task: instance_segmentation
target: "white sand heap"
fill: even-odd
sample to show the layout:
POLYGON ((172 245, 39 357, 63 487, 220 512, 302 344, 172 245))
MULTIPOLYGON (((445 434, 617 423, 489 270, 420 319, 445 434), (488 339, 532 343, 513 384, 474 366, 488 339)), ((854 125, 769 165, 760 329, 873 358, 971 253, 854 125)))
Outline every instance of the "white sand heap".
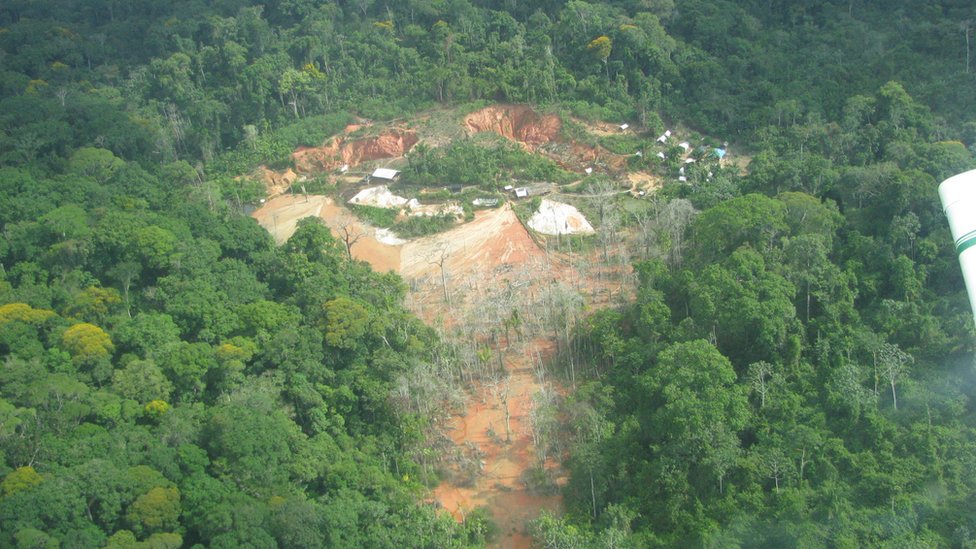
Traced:
POLYGON ((414 199, 409 199, 395 195, 389 190, 388 186, 384 185, 380 186, 367 188, 362 190, 349 200, 349 203, 384 208, 401 208, 405 207, 409 208, 419 206, 419 202, 414 199))
POLYGON ((395 246, 404 244, 408 241, 398 237, 394 232, 389 229, 383 228, 378 228, 375 232, 375 238, 379 243, 395 246))
POLYGON ((595 232, 593 228, 583 215, 574 207, 570 205, 552 201, 548 199, 543 199, 537 212, 532 216, 528 222, 529 227, 537 232, 548 235, 577 234, 591 234, 595 232))

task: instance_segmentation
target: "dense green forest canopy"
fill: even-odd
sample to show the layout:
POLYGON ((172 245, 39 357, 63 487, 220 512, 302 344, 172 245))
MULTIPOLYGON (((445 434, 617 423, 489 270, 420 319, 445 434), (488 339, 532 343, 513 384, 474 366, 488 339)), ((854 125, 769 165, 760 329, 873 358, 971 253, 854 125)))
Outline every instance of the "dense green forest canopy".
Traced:
POLYGON ((4 140, 0 144, 4 164, 66 157, 72 148, 94 144, 126 159, 160 162, 208 160, 243 142, 252 142, 290 119, 344 110, 385 120, 436 103, 483 99, 531 103, 579 102, 578 110, 596 115, 680 118, 700 128, 747 136, 768 126, 808 120, 840 120, 843 114, 864 109, 855 96, 873 93, 888 81, 900 81, 910 95, 942 115, 931 129, 940 137, 974 136, 970 55, 971 5, 966 1, 823 2, 674 2, 670 0, 598 2, 399 2, 387 5, 367 0, 351 2, 90 2, 10 0, 0 8, 4 140))
POLYGON ((635 258, 639 285, 631 303, 595 313, 581 324, 571 351, 585 365, 577 390, 559 405, 565 428, 553 442, 571 470, 564 517, 543 516, 534 527, 544 547, 971 547, 976 537, 973 329, 952 244, 934 191, 942 178, 974 166, 976 70, 971 59, 975 15, 971 1, 705 1, 312 1, 6 0, 0 11, 0 547, 462 547, 483 545, 488 528, 478 515, 461 525, 418 502, 435 475, 424 437, 433 413, 417 403, 437 401, 452 376, 451 349, 403 308, 404 283, 351 260, 325 227, 309 220, 280 248, 240 209, 262 191, 233 179, 260 163, 284 164, 295 145, 317 145, 355 116, 386 120, 433 108, 478 102, 525 102, 562 109, 584 119, 629 120, 648 132, 676 124, 725 140, 753 158, 745 175, 728 168, 712 178, 692 171, 687 185, 668 184, 648 205, 648 227, 635 258))

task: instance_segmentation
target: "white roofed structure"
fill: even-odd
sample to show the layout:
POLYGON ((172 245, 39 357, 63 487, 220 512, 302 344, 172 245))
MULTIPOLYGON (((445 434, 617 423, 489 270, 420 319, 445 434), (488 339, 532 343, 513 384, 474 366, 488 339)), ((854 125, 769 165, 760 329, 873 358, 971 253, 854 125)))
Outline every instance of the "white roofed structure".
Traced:
POLYGON ((387 168, 377 168, 371 175, 372 179, 373 178, 388 180, 393 180, 399 175, 399 171, 387 168))

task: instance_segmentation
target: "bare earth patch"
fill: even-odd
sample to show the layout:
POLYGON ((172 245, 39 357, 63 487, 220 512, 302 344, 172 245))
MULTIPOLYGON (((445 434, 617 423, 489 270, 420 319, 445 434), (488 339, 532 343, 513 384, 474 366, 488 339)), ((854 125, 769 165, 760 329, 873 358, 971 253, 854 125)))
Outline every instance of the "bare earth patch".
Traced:
POLYGON ((325 204, 331 202, 329 198, 322 196, 282 195, 271 198, 260 208, 252 213, 252 217, 271 234, 277 244, 282 244, 295 232, 297 223, 301 218, 319 216, 325 204))
POLYGON ((396 209, 410 205, 419 204, 416 200, 412 200, 393 194, 386 185, 364 188, 350 199, 348 203, 360 205, 365 205, 382 208, 396 209))
POLYGON ((316 173, 332 171, 344 166, 353 167, 367 161, 380 159, 401 157, 415 145, 419 139, 415 131, 399 128, 393 128, 384 131, 377 136, 360 139, 350 139, 346 136, 336 136, 328 143, 320 147, 301 148, 292 154, 297 173, 316 173))
POLYGON ((648 194, 658 190, 663 186, 664 182, 663 178, 641 171, 627 173, 627 179, 631 184, 630 193, 635 195, 642 191, 648 194))
POLYGON ((540 115, 527 105, 494 105, 480 110, 465 116, 464 123, 469 132, 473 133, 482 132, 494 132, 510 140, 521 143, 531 150, 540 145, 557 139, 562 127, 562 120, 557 115, 540 115))
POLYGON ((509 205, 497 209, 477 211, 474 220, 449 231, 407 243, 403 249, 400 273, 405 279, 440 276, 439 260, 444 257, 444 265, 452 279, 465 278, 470 275, 483 275, 494 278, 493 274, 505 267, 531 263, 530 259, 540 259, 544 255, 521 224, 509 205))
POLYGON ((493 546, 508 549, 529 549, 532 541, 525 528, 544 508, 557 513, 561 508, 561 495, 535 493, 527 489, 523 481, 523 475, 535 466, 538 459, 533 445, 529 415, 533 405, 532 396, 543 387, 533 374, 531 364, 536 352, 548 357, 553 353, 552 343, 544 339, 536 339, 506 354, 506 368, 509 374, 506 384, 509 419, 507 431, 505 411, 491 387, 481 384, 475 387, 468 407, 464 414, 451 417, 449 434, 457 446, 474 444, 483 456, 481 473, 471 486, 458 486, 456 482, 445 481, 434 489, 434 498, 459 521, 464 520, 466 514, 479 507, 487 507, 500 533, 493 546))
POLYGON ((282 172, 277 172, 262 166, 257 169, 257 175, 264 185, 267 195, 272 197, 287 192, 293 183, 300 177, 290 168, 282 172))
MULTIPOLYGON (((558 115, 537 113, 529 105, 496 105, 487 107, 466 116, 464 120, 464 126, 469 133, 492 132, 523 145, 527 150, 543 154, 567 170, 581 172, 588 168, 614 173, 620 173, 626 169, 627 156, 614 154, 600 146, 592 146, 581 143, 566 141, 561 134, 562 120, 558 115)), ((611 132, 607 128, 606 135, 611 132)), ((616 133, 620 133, 619 127, 616 133)))

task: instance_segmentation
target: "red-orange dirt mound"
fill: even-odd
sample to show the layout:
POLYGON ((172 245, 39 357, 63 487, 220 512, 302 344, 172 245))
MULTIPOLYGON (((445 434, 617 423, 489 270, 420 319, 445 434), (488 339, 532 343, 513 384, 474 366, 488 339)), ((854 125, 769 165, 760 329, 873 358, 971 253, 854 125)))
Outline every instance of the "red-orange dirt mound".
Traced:
POLYGON ((562 124, 561 119, 555 115, 541 115, 525 105, 497 105, 488 107, 467 115, 464 120, 466 128, 472 133, 483 132, 494 132, 508 139, 522 143, 531 149, 542 144, 557 140, 562 124))
POLYGON ((333 138, 331 142, 321 147, 307 148, 300 148, 292 154, 296 170, 300 173, 311 173, 335 170, 343 165, 354 166, 367 161, 388 158, 400 157, 417 143, 419 139, 414 131, 402 129, 390 129, 374 137, 355 140, 349 140, 343 136, 333 138))

